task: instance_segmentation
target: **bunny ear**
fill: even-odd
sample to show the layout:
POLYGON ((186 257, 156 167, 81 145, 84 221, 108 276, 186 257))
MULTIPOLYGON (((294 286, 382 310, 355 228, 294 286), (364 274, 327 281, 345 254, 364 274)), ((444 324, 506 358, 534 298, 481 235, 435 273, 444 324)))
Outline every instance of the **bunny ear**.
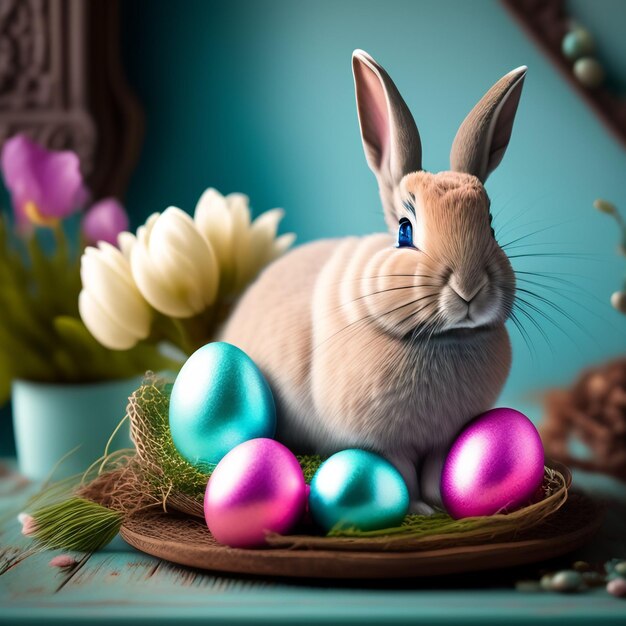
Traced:
POLYGON ((392 198, 394 186, 398 184, 404 175, 421 169, 421 144, 419 135, 414 119, 392 80, 386 72, 372 57, 362 50, 354 50, 352 57, 352 61, 359 121, 364 149, 368 163, 378 180, 386 211, 393 210, 386 201, 392 198))
POLYGON ((476 176, 484 183, 490 173, 495 169, 502 159, 508 145, 527 69, 526 66, 521 66, 507 74, 494 84, 467 116, 461 125, 453 142, 450 156, 451 170, 469 173, 476 176))

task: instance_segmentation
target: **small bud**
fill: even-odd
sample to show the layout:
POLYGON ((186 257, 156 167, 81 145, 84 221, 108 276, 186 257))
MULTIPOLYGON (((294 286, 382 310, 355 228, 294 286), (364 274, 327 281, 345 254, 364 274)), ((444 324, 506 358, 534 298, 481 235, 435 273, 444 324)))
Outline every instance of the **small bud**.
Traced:
POLYGON ((596 209, 604 213, 609 214, 616 214, 617 210, 614 204, 605 200, 601 199, 596 199, 593 204, 596 209))
POLYGON ((612 595, 616 597, 626 597, 626 580, 622 578, 615 578, 607 583, 607 591, 612 595))
POLYGON ((550 587, 552 591, 565 592, 565 593, 579 591, 584 585, 583 579, 580 573, 572 570, 564 570, 556 573, 552 578, 550 587))
POLYGON ((619 291, 613 293, 610 300, 613 307, 618 311, 622 313, 626 314, 626 292, 619 291))
POLYGON ((36 530, 36 526, 35 521, 33 517, 27 514, 20 514, 19 519, 22 524, 22 529, 21 531, 24 536, 33 536, 36 530))
POLYGON ((600 573, 596 571, 586 571, 582 573, 582 577, 584 582, 587 587, 596 587, 605 586, 607 582, 605 576, 600 573))
POLYGON ((545 590, 551 590, 552 586, 552 575, 550 574, 544 574, 540 580, 540 587, 545 590))
POLYGON ((53 567, 64 568, 74 567, 77 563, 76 559, 70 555, 65 554, 61 555, 58 555, 52 558, 49 562, 49 566, 53 567))

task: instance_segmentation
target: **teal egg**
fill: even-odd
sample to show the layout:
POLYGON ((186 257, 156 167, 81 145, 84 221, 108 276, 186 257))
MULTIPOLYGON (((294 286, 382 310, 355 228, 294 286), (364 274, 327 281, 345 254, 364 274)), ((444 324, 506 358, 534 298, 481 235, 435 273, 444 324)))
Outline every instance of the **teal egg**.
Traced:
POLYGON ((368 451, 357 449, 349 449, 337 453, 329 458, 319 467, 310 484, 309 506, 312 517, 326 532, 334 527, 357 528, 364 531, 381 529, 395 526, 401 523, 408 511, 409 503, 408 489, 402 477, 393 465, 378 455, 368 451))
POLYGON ((593 38, 589 32, 582 28, 576 28, 566 34, 562 41, 562 52, 569 60, 575 60, 583 56, 589 55, 593 53, 595 45, 593 38))
POLYGON ((180 455, 193 465, 198 466, 217 464, 231 449, 248 440, 258 438, 271 438, 275 435, 276 422, 275 405, 270 388, 258 367, 247 354, 235 346, 224 342, 215 342, 206 345, 194 352, 184 364, 174 383, 170 397, 169 422, 172 439, 180 455))

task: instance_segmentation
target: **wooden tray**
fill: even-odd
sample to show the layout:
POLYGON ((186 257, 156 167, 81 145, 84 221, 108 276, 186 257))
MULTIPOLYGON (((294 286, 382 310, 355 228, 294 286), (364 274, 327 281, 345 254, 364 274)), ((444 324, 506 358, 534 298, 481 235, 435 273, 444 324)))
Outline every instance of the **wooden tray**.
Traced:
POLYGON ((577 494, 570 497, 563 507, 546 521, 509 541, 486 544, 447 547, 443 549, 405 552, 380 552, 284 549, 233 549, 217 543, 202 520, 162 513, 151 513, 133 517, 122 526, 121 535, 132 546, 148 554, 183 565, 215 571, 272 576, 316 578, 367 579, 426 577, 509 567, 543 561, 568 553, 581 546, 594 534, 601 522, 601 510, 589 498, 577 494))

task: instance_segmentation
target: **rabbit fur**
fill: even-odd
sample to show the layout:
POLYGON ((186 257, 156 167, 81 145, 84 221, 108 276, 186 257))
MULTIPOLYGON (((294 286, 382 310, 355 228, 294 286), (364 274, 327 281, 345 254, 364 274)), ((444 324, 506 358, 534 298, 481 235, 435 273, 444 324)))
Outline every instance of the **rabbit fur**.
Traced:
POLYGON ((367 161, 378 180, 383 210, 390 232, 361 237, 322 240, 298 247, 269 266, 244 294, 224 329, 222 339, 240 347, 261 367, 274 393, 277 409, 277 438, 295 451, 328 455, 346 448, 363 448, 379 453, 396 466, 408 486, 412 512, 429 513, 440 503, 439 484, 442 464, 451 443, 465 423, 494 404, 507 377, 511 361, 511 348, 505 325, 515 297, 515 277, 511 265, 492 234, 489 198, 482 183, 499 163, 508 144, 526 70, 523 66, 502 77, 484 96, 460 126, 451 151, 451 171, 431 173, 422 170, 420 136, 410 112, 388 74, 366 53, 357 49, 352 56, 360 127, 367 161), (411 225, 412 245, 396 246, 400 220, 411 225))

